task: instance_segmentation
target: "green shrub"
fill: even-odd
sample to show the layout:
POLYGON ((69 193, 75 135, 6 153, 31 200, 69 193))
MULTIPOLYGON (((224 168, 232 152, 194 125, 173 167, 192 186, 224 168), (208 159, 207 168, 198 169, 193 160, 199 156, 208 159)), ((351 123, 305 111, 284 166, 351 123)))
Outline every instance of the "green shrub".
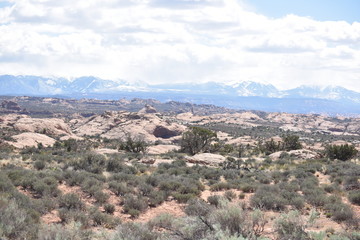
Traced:
POLYGON ((236 193, 234 191, 230 190, 229 190, 224 193, 224 197, 230 201, 231 201, 236 198, 236 193))
POLYGON ((126 194, 131 192, 131 189, 125 184, 127 183, 123 183, 115 181, 111 181, 110 183, 109 181, 109 188, 115 195, 120 196, 124 196, 126 194))
POLYGON ((344 185, 345 190, 355 190, 360 189, 360 184, 358 180, 359 178, 359 176, 350 176, 346 178, 343 185, 344 185))
POLYGON ((167 196, 164 191, 153 191, 148 195, 149 201, 149 206, 151 207, 155 207, 159 205, 165 201, 167 197, 167 196))
POLYGON ((325 209, 332 218, 335 221, 339 222, 350 221, 354 218, 354 214, 351 208, 347 205, 340 202, 333 202, 325 205, 325 209))
POLYGON ((52 225, 43 225, 39 232, 37 240, 55 240, 53 239, 60 240, 74 240, 91 239, 94 237, 92 232, 88 230, 84 230, 81 224, 79 223, 72 223, 72 224, 65 226, 60 225, 56 224, 52 225))
POLYGON ((251 206, 255 207, 256 208, 263 208, 268 210, 272 210, 279 211, 283 210, 288 202, 285 198, 282 197, 280 189, 276 186, 270 186, 267 185, 260 187, 251 198, 250 201, 251 206))
POLYGON ((286 151, 301 149, 302 147, 301 143, 299 141, 299 136, 295 135, 283 135, 282 138, 283 143, 282 144, 282 149, 286 151))
POLYGON ((44 161, 40 160, 38 160, 34 162, 34 165, 35 169, 39 170, 43 170, 44 169, 46 165, 44 161))
POLYGON ((79 160, 76 160, 70 163, 70 165, 74 166, 75 170, 84 170, 93 173, 97 174, 101 174, 103 171, 106 165, 106 161, 104 156, 99 154, 95 154, 91 153, 92 154, 87 154, 86 156, 79 160))
POLYGON ((216 191, 227 190, 231 188, 231 185, 229 183, 225 182, 220 182, 216 183, 210 186, 210 191, 216 191))
POLYGON ((306 201, 310 204, 316 207, 321 207, 325 205, 327 201, 327 197, 323 190, 319 188, 314 188, 316 189, 310 189, 305 192, 304 191, 306 201))
POLYGON ((305 204, 305 202, 303 198, 304 197, 299 197, 301 196, 293 198, 290 200, 290 204, 293 206, 298 210, 304 209, 303 208, 305 204))
POLYGON ((212 196, 208 196, 207 200, 209 204, 214 205, 212 206, 218 207, 220 206, 221 196, 219 195, 210 195, 212 196))
POLYGON ((131 210, 136 210, 140 212, 142 212, 146 210, 148 206, 148 204, 147 199, 146 199, 141 196, 130 194, 126 194, 124 197, 124 204, 123 208, 125 212, 130 214, 131 210))
POLYGON ((360 206, 360 190, 358 190, 350 192, 348 198, 351 203, 355 204, 360 206))
POLYGON ((160 239, 159 237, 159 233, 152 231, 145 225, 137 223, 133 223, 129 222, 131 223, 125 223, 120 225, 116 230, 116 231, 110 240, 139 240, 156 240, 160 239))
POLYGON ((104 207, 105 212, 109 214, 113 214, 115 211, 115 206, 112 204, 105 204, 104 207))
POLYGON ((207 216, 212 212, 213 208, 212 206, 208 204, 203 200, 198 198, 195 198, 188 201, 188 204, 185 209, 185 213, 190 216, 194 216, 201 217, 203 218, 207 216))
POLYGON ((287 214, 282 214, 277 220, 275 224, 275 230, 278 235, 278 239, 285 240, 305 240, 310 239, 308 235, 305 231, 306 226, 302 220, 301 217, 300 213, 296 211, 291 211, 287 214))
POLYGON ((144 139, 139 136, 138 137, 134 137, 130 135, 128 135, 125 141, 120 143, 120 147, 119 148, 120 150, 124 150, 128 152, 136 153, 140 153, 140 152, 144 153, 147 151, 148 145, 145 141, 144 139))
POLYGON ((119 159, 114 158, 109 160, 108 160, 106 164, 106 170, 109 172, 120 172, 124 170, 125 168, 126 170, 126 165, 124 165, 123 161, 119 159))
POLYGON ((14 200, 10 200, 2 197, 0 197, 0 236, 6 239, 36 239, 38 229, 38 225, 37 225, 39 217, 36 213, 31 211, 31 209, 24 209, 19 206, 14 200))
POLYGON ((132 217, 130 218, 138 218, 140 215, 141 213, 142 212, 136 209, 129 209, 128 211, 127 209, 127 213, 132 217))
POLYGON ((213 214, 214 222, 219 225, 221 230, 227 232, 228 232, 233 236, 248 237, 246 236, 250 234, 250 228, 248 220, 248 216, 242 209, 238 207, 233 205, 230 205, 226 207, 217 211, 213 214))
POLYGON ((173 195, 176 200, 180 203, 185 203, 189 201, 189 200, 198 197, 194 194, 190 193, 184 193, 186 194, 180 193, 174 193, 173 195))
POLYGON ((240 193, 239 195, 239 199, 244 199, 245 198, 245 194, 244 193, 240 193))
POLYGON ((244 193, 250 193, 254 192, 257 188, 256 184, 254 183, 245 183, 241 185, 240 188, 244 193))
POLYGON ((96 191, 93 196, 94 196, 95 199, 98 204, 102 204, 106 203, 110 196, 109 195, 109 194, 102 192, 104 191, 98 190, 100 191, 96 191))
POLYGON ((181 143, 181 151, 194 155, 200 152, 208 150, 212 142, 216 139, 217 135, 216 133, 210 130, 204 128, 198 127, 189 127, 189 130, 183 133, 181 143))
POLYGON ((348 160, 354 157, 358 152, 355 147, 354 145, 345 144, 343 145, 330 145, 326 147, 325 152, 327 157, 331 159, 338 159, 344 161, 348 160))
POLYGON ((83 203, 80 199, 77 194, 71 193, 67 193, 69 194, 65 194, 59 198, 59 207, 61 208, 65 208, 69 210, 81 210, 84 208, 84 204, 83 203))
POLYGON ((66 208, 62 208, 58 210, 58 216, 60 219, 62 223, 68 223, 72 221, 72 216, 73 218, 72 211, 66 208))
POLYGON ((97 210, 94 210, 94 211, 90 213, 90 216, 93 222, 94 226, 97 226, 104 225, 110 222, 110 220, 109 216, 97 210))

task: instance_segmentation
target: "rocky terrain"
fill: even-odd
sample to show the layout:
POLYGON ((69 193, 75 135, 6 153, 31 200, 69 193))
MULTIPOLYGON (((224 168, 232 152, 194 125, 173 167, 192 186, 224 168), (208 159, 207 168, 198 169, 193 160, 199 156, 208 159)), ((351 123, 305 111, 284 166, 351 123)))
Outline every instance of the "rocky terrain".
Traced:
POLYGON ((195 105, 171 102, 164 104, 151 100, 140 99, 112 101, 18 97, 3 100, 0 119, 0 237, 6 239, 55 239, 58 235, 70 239, 70 235, 76 232, 78 239, 119 239, 116 234, 129 237, 123 239, 230 239, 235 236, 247 239, 358 239, 360 212, 359 199, 360 181, 359 155, 360 145, 360 118, 332 117, 313 114, 270 113, 251 111, 236 111, 208 105, 195 105), (26 217, 9 223, 3 216, 16 216, 21 213, 26 217), (344 149, 345 155, 331 153, 332 149, 344 149), (199 149, 187 149, 186 141, 199 149), (190 222, 195 228, 184 229, 190 222), (213 234, 224 237, 211 238, 213 234), (22 227, 20 232, 11 230, 22 227), (12 228, 2 225, 2 221, 12 228))

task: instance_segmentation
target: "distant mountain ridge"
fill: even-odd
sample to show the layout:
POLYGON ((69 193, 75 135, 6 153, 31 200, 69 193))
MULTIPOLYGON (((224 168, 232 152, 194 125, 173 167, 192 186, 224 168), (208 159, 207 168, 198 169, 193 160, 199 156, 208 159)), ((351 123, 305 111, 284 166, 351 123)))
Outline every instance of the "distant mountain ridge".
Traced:
POLYGON ((253 106, 254 110, 275 111, 287 111, 294 109, 300 113, 319 112, 323 113, 340 111, 344 113, 351 113, 360 114, 360 93, 338 86, 329 86, 325 87, 313 86, 302 86, 292 89, 283 91, 279 90, 271 84, 266 84, 249 81, 244 81, 230 85, 216 82, 171 84, 161 84, 129 83, 125 81, 118 81, 106 80, 91 76, 76 78, 71 80, 64 78, 29 76, 0 75, 0 95, 56 96, 57 95, 68 96, 76 98, 97 94, 103 98, 118 98, 122 96, 137 96, 136 94, 160 100, 166 100, 187 101, 195 103, 209 103, 227 107, 248 109, 253 106))

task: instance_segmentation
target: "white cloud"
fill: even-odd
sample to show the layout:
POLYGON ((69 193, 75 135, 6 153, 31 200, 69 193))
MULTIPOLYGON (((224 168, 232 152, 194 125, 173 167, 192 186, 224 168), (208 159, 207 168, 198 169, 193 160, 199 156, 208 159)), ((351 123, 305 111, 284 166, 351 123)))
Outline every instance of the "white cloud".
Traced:
POLYGON ((156 0, 73 0, 11 0, 12 6, 0 8, 0 74, 25 74, 50 75, 70 77, 89 75, 112 79, 141 80, 149 83, 168 82, 218 81, 223 82, 250 80, 269 82, 281 88, 288 88, 308 83, 341 85, 360 91, 360 23, 332 22, 321 22, 305 17, 291 15, 278 19, 272 19, 255 13, 242 3, 236 0, 178 0, 174 1, 156 0))

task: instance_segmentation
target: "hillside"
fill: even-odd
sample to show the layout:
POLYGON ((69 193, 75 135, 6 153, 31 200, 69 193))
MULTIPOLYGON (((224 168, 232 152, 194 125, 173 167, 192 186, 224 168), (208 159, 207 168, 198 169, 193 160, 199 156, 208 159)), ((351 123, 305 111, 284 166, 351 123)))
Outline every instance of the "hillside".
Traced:
POLYGON ((206 105, 196 105, 172 102, 164 104, 153 100, 136 99, 132 101, 79 100, 51 98, 17 97, 3 100, 0 122, 0 237, 6 239, 127 239, 134 240, 163 239, 301 239, 358 239, 360 213, 359 196, 360 185, 359 180, 360 118, 331 117, 312 114, 271 113, 251 111, 237 111, 206 105), (336 149, 346 154, 334 154, 336 149))

